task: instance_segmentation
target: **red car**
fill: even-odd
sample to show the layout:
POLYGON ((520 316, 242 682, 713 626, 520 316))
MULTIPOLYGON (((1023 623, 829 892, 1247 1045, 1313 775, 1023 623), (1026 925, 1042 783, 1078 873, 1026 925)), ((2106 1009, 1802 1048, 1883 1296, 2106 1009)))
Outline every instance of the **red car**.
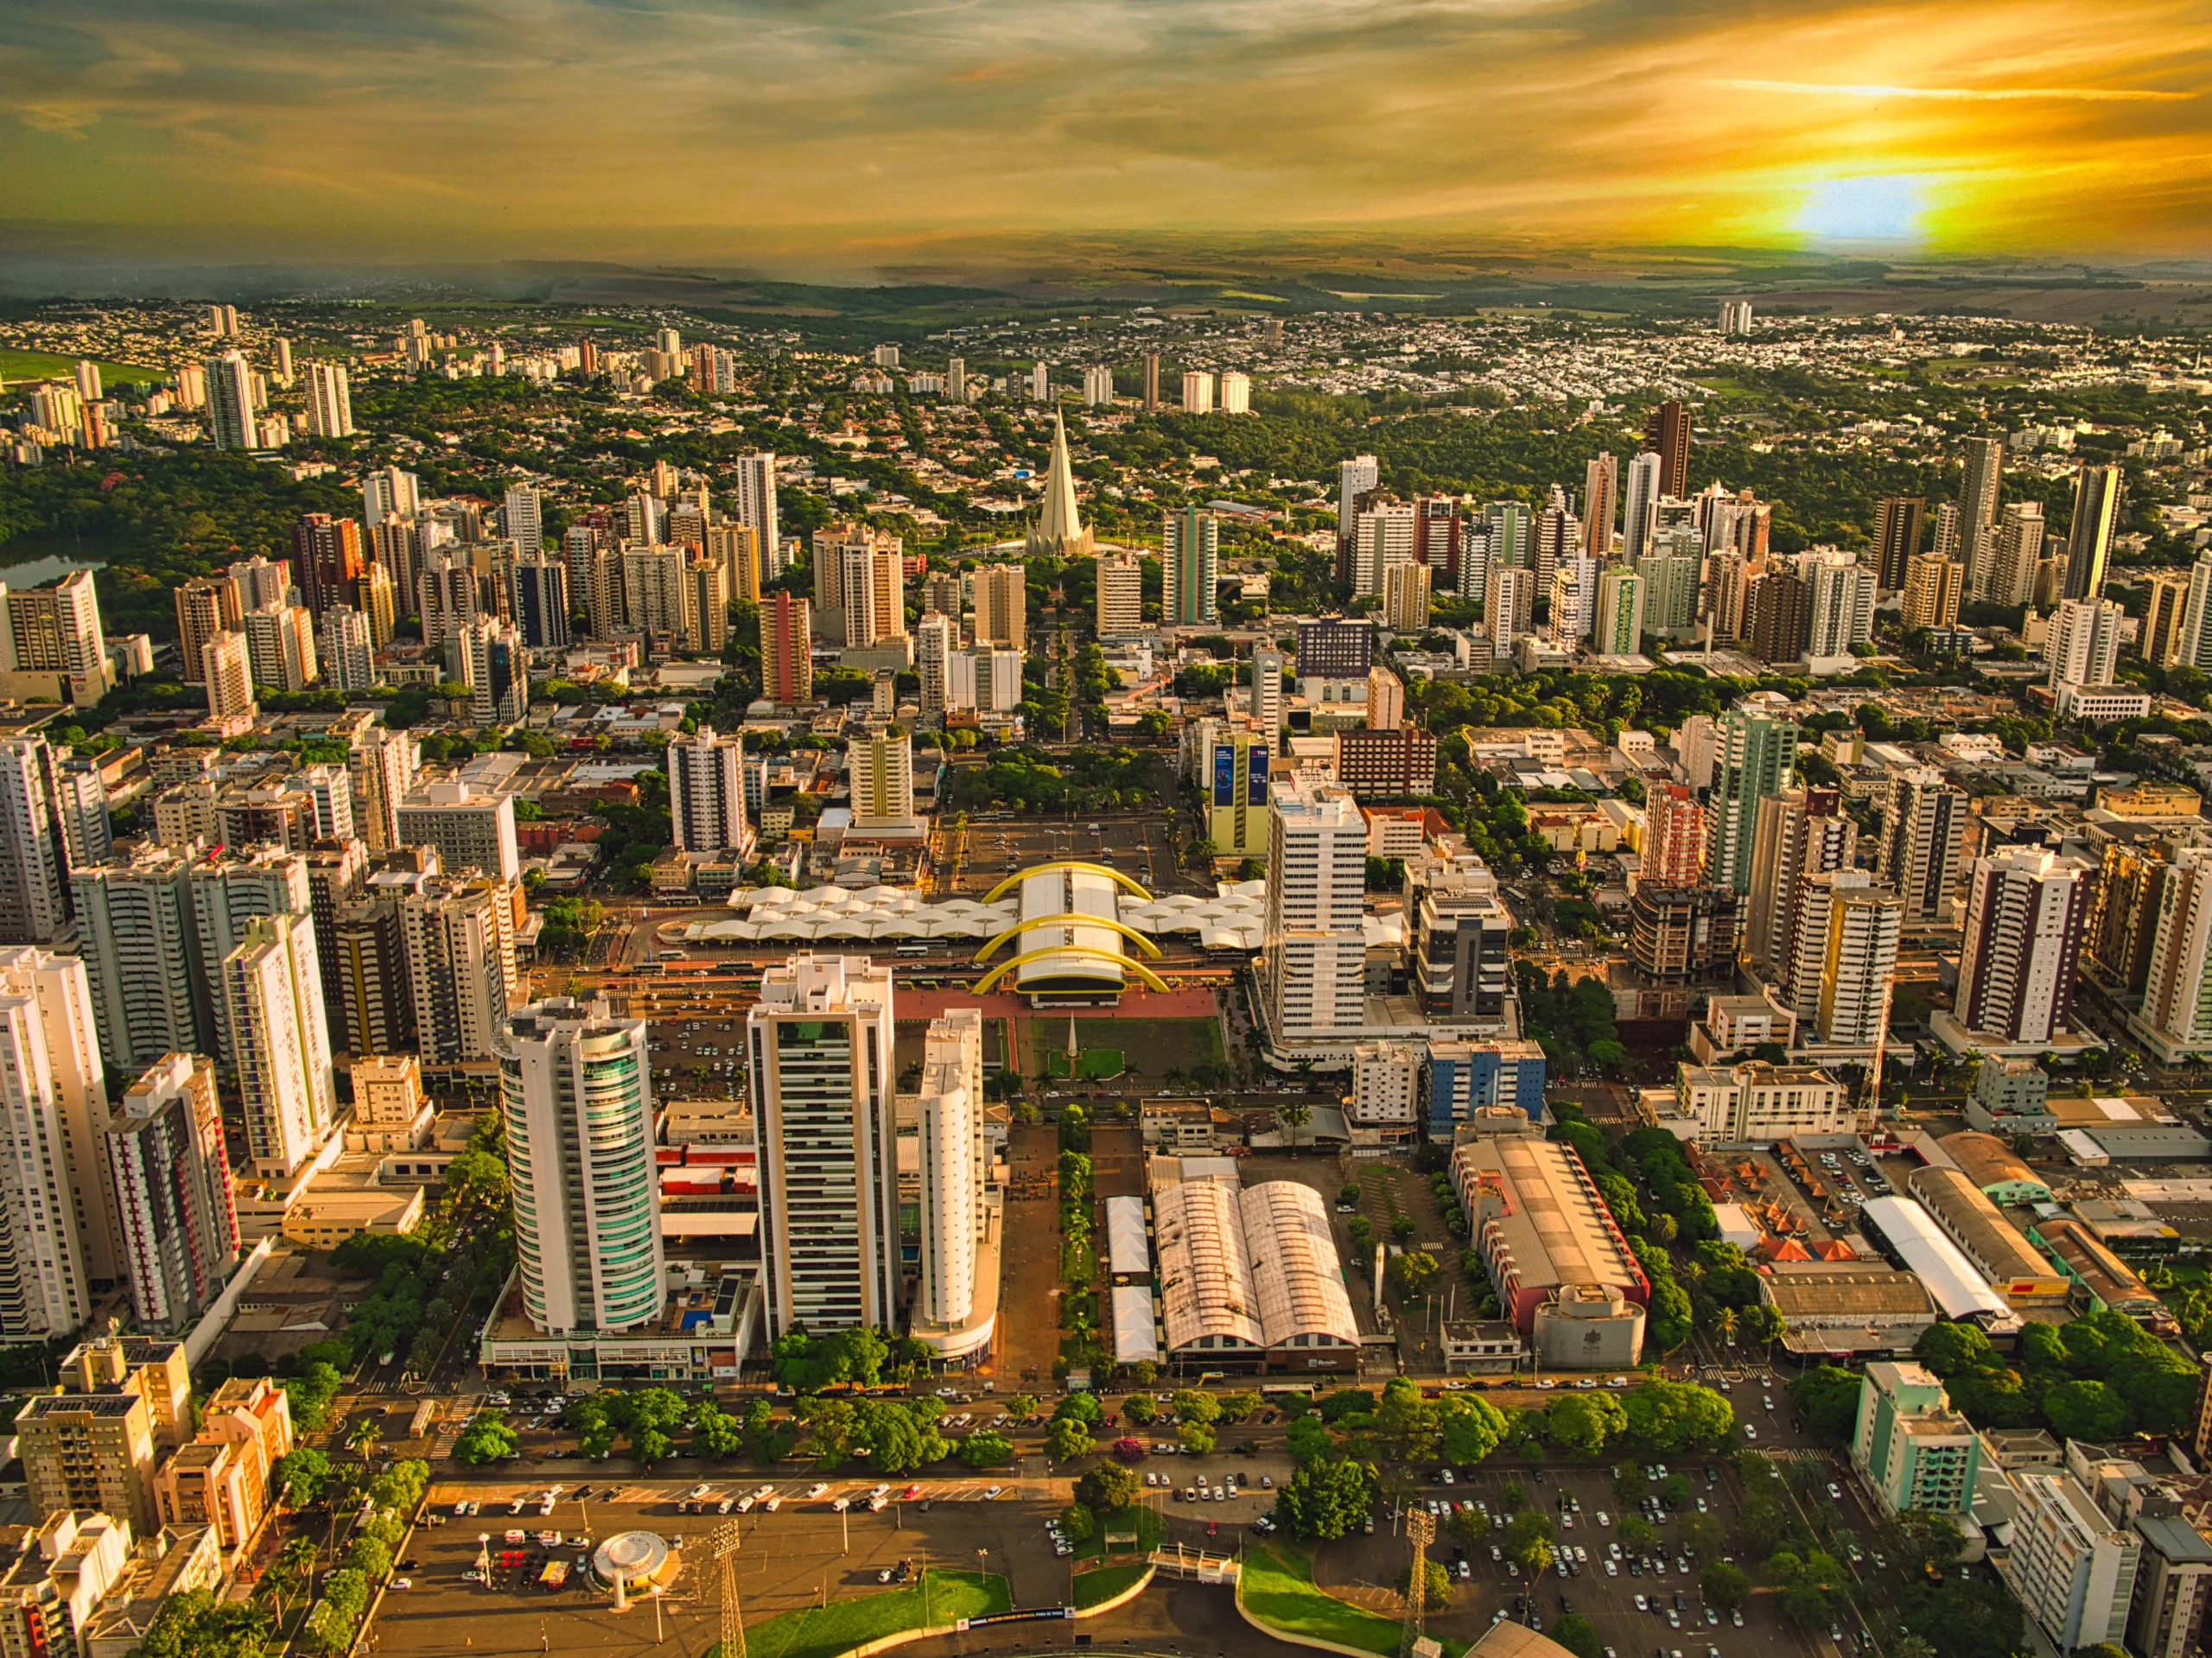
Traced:
POLYGON ((902 1495, 901 1500, 911 1500, 919 1496, 922 1489, 918 1483, 913 1483, 906 1488, 902 1495))

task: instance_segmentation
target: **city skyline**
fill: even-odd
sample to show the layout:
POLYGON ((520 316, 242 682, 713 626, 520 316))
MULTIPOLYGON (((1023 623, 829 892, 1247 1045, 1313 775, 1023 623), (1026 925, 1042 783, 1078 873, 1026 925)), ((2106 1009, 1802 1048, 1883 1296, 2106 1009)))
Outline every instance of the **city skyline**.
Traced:
POLYGON ((526 10, 475 0, 449 7, 268 15, 242 7, 19 8, 0 30, 12 92, 0 147, 17 249, 155 259, 723 259, 789 275, 955 264, 995 239, 1069 233, 1341 232, 1494 238, 1497 249, 1821 248, 1917 256, 2186 257, 2212 251, 2204 170, 2212 105, 2201 93, 2212 23, 2188 5, 2137 0, 2088 10, 2043 3, 1976 12, 1918 3, 1834 3, 1754 16, 1702 3, 1631 7, 1614 0, 1153 8, 1116 0, 1039 15, 988 0, 957 8, 790 10, 741 0, 702 11, 644 3, 615 13, 557 0, 526 10), (610 83, 652 96, 607 98, 610 83))

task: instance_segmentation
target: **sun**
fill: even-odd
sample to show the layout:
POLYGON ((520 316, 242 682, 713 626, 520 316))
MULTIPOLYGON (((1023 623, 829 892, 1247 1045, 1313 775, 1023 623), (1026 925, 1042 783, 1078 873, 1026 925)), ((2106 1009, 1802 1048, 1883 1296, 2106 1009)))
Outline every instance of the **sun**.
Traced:
POLYGON ((1918 245, 1927 238, 1921 222, 1927 207, 1923 181, 1910 175, 1886 175, 1828 179, 1814 186, 1799 207, 1794 227, 1813 241, 1824 244, 1890 246, 1918 245))

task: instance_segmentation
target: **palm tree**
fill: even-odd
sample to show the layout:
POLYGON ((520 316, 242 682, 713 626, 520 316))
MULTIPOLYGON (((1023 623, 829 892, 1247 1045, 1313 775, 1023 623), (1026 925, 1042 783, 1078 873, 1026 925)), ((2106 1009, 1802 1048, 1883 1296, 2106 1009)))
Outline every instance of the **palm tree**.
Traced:
POLYGON ((346 1445, 365 1463, 381 1441, 382 1432, 380 1425, 373 1416, 365 1416, 355 1421, 347 1432, 346 1445))

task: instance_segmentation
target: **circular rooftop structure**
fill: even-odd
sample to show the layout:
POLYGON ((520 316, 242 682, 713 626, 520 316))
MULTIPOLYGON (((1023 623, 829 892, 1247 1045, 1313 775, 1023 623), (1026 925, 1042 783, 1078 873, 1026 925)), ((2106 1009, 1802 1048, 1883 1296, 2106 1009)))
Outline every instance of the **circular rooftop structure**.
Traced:
POLYGON ((1081 1003, 1117 998, 1131 975, 1154 990, 1168 987, 1141 957, 1159 958, 1162 952, 1151 937, 1120 917, 1117 892, 1124 889, 1142 904, 1152 897, 1131 878, 1106 866, 1077 861, 1054 861, 1032 867, 1000 882, 982 900, 990 905, 1012 888, 1020 888, 1020 918, 985 942, 974 959, 988 969, 974 988, 980 995, 1012 974, 1014 988, 1037 1004, 1059 1001, 1081 1003), (1010 943, 1014 951, 993 964, 992 957, 1010 943))
POLYGON ((620 1534, 603 1541, 593 1557, 593 1571, 600 1581, 611 1588, 619 1583, 632 1592, 664 1584, 673 1578, 679 1556, 660 1535, 638 1529, 620 1534))

